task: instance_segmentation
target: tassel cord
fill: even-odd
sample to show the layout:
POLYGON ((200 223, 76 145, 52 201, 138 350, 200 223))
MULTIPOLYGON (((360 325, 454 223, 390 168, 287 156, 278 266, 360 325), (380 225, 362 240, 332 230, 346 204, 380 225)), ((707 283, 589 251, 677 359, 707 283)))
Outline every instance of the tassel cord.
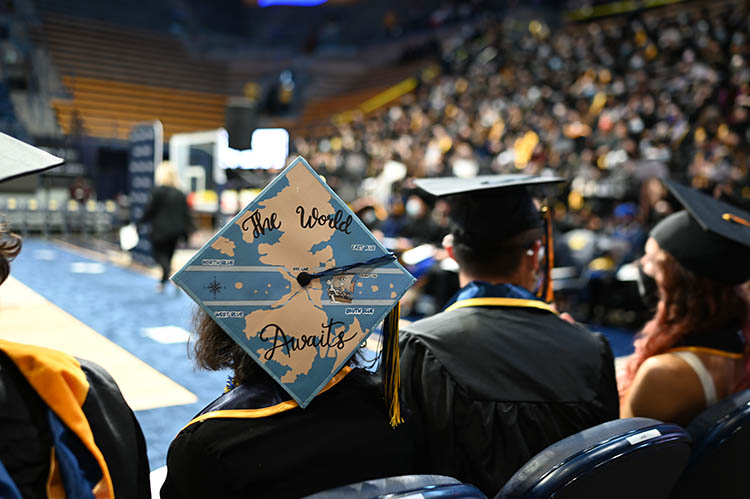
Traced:
POLYGON ((357 267, 363 267, 374 266, 383 263, 387 263, 396 260, 396 255, 392 253, 388 253, 388 254, 368 260, 369 261, 355 263, 347 265, 336 267, 319 272, 309 274, 311 279, 321 278, 342 273, 357 267))
POLYGON ((398 340, 400 309, 400 305, 398 302, 395 307, 389 313, 384 321, 383 328, 383 352, 381 369, 384 392, 384 396, 390 419, 390 424, 394 428, 403 422, 400 410, 399 389, 400 391, 400 356, 398 340))

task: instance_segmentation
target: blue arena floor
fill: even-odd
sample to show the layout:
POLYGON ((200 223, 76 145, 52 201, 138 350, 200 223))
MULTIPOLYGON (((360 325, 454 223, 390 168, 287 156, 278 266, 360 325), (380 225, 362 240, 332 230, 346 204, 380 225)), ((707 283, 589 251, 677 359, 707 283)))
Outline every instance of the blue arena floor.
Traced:
POLYGON ((633 341, 634 332, 632 331, 599 325, 588 324, 586 325, 589 330, 602 333, 608 340, 612 349, 614 356, 619 357, 629 355, 634 352, 633 341))
MULTIPOLYGON (((228 373, 196 371, 187 355, 186 342, 161 343, 144 334, 148 328, 174 326, 190 331, 190 321, 194 304, 184 293, 172 286, 163 295, 155 292, 155 279, 151 275, 103 261, 95 260, 76 250, 47 240, 26 239, 21 253, 12 265, 12 276, 45 298, 196 395, 199 399, 196 403, 138 411, 136 415, 146 436, 151 470, 165 466, 167 449, 173 437, 202 407, 221 394, 228 373)), ((594 326, 593 329, 607 335, 616 357, 632 352, 632 332, 603 327, 594 326)), ((98 362, 106 368, 106 358, 98 362)))

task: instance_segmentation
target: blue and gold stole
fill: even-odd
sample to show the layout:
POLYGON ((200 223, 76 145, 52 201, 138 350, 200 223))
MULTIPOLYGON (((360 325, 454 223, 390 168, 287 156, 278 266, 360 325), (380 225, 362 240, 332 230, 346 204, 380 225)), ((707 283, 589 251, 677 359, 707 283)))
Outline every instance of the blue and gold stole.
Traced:
MULTIPOLYGON (((234 419, 238 418, 255 419, 267 417, 294 409, 299 406, 296 401, 289 399, 280 387, 272 385, 266 386, 248 384, 240 385, 225 393, 205 408, 186 425, 180 431, 196 423, 211 419, 234 419)), ((325 392, 343 380, 352 370, 350 366, 345 366, 336 373, 316 396, 325 392)))
POLYGON ((482 281, 473 281, 460 289, 451 299, 445 307, 444 312, 466 307, 499 306, 534 308, 548 311, 557 315, 558 313, 552 305, 548 304, 523 287, 507 283, 493 284, 482 281))

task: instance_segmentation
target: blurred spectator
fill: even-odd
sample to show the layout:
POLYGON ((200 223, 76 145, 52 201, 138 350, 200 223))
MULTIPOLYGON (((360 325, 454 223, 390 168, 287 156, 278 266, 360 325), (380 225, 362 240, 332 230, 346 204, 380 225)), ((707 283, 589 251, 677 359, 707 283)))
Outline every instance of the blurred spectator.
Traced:
POLYGON ((410 193, 407 198, 404 207, 406 219, 403 226, 400 230, 400 236, 409 239, 411 247, 426 243, 438 245, 447 231, 442 229, 433 218, 431 214, 431 207, 425 198, 415 193, 410 193))
POLYGON ((91 198, 92 190, 88 180, 80 176, 76 176, 70 184, 69 191, 70 198, 82 205, 91 198))
POLYGON ((156 184, 139 224, 150 223, 149 235, 154 259, 161 268, 162 272, 160 281, 157 285, 157 291, 162 292, 171 274, 171 262, 179 240, 187 242, 195 228, 185 194, 178 187, 178 180, 176 172, 169 162, 163 161, 156 170, 156 184))
POLYGON ((644 244, 646 235, 637 219, 637 208, 635 204, 631 202, 618 204, 614 211, 614 224, 612 237, 615 241, 622 242, 621 252, 618 256, 617 263, 620 264, 632 261, 640 254, 644 244))

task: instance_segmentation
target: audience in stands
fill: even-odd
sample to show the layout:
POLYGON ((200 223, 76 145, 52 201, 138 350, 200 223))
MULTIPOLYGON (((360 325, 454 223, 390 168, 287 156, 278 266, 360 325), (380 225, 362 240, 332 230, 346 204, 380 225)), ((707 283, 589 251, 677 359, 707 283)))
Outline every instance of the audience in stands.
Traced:
MULTIPOLYGON (((550 30, 543 22, 521 22, 511 18, 463 30, 460 35, 443 39, 440 67, 422 71, 418 90, 390 106, 338 126, 336 134, 324 138, 297 137, 293 144, 343 197, 359 188, 362 177, 377 177, 394 158, 406 165, 410 177, 461 175, 465 172, 556 174, 572 179, 571 186, 556 208, 569 223, 604 233, 615 231, 614 206, 625 201, 641 205, 636 221, 646 233, 663 216, 657 199, 641 200, 641 184, 650 178, 670 176, 705 191, 720 190, 743 204, 750 201, 750 172, 744 167, 750 135, 750 78, 747 62, 748 4, 739 1, 708 10, 691 6, 670 7, 550 30)), ((359 194, 371 195, 367 183, 359 194)))
MULTIPOLYGON (((561 438, 619 416, 613 355, 605 338, 559 317, 554 308, 536 297, 533 292, 538 278, 543 234, 540 212, 524 186, 489 189, 478 180, 470 187, 454 178, 446 178, 440 194, 450 194, 452 243, 446 242, 449 254, 458 262, 461 288, 445 311, 401 328, 401 373, 403 398, 422 434, 419 462, 421 472, 443 474, 476 485, 491 498, 530 457, 561 438)), ((428 185, 420 184, 430 193, 428 185)))
POLYGON ((750 385, 750 252, 750 212, 735 208, 686 187, 670 183, 670 187, 687 208, 664 219, 651 231, 641 263, 647 280, 653 280, 653 285, 643 287, 656 293, 657 304, 655 314, 639 334, 635 343, 635 353, 629 358, 625 370, 619 377, 622 417, 643 416, 686 425, 700 412, 713 403, 750 385))
POLYGON ((364 369, 353 367, 354 362, 338 371, 322 391, 303 409, 205 312, 197 310, 195 321, 197 339, 194 345, 195 361, 199 367, 210 370, 232 369, 233 375, 226 392, 206 407, 180 431, 171 444, 167 458, 168 473, 161 491, 161 498, 252 497, 295 498, 331 488, 370 479, 409 474, 415 471, 415 440, 410 419, 393 429, 389 423, 379 377, 364 369))

